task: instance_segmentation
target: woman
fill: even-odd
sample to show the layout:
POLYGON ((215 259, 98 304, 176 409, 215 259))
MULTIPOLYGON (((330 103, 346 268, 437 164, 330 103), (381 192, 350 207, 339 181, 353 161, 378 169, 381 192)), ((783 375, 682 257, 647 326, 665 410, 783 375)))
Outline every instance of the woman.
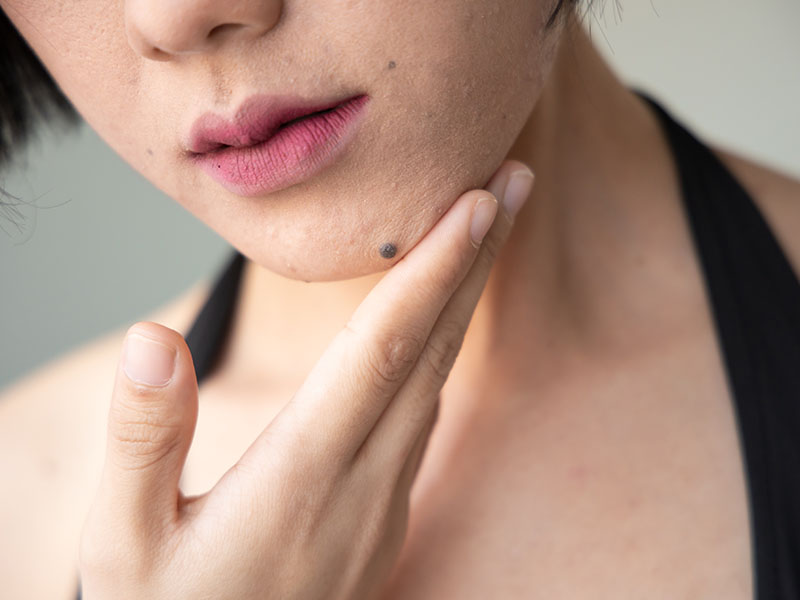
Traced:
POLYGON ((800 183, 717 149, 711 153, 660 110, 619 83, 576 24, 576 6, 551 0, 406 2, 287 1, 71 3, 0 0, 0 5, 83 117, 138 171, 229 240, 239 252, 211 290, 194 291, 120 337, 105 340, 10 390, 2 403, 3 480, 15 483, 2 512, 5 550, 18 556, 2 568, 9 597, 70 597, 80 569, 84 598, 446 598, 615 597, 792 598, 800 588, 796 433, 800 384, 792 367, 800 357, 800 244, 800 183))

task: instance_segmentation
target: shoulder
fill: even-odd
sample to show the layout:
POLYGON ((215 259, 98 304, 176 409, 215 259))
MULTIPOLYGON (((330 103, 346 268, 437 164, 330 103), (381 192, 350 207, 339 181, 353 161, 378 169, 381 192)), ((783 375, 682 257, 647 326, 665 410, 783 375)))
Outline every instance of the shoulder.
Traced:
POLYGON ((784 252, 800 278, 800 180, 727 150, 714 149, 716 153, 751 196, 781 245, 784 252))
MULTIPOLYGON (((0 509, 0 578, 7 597, 45 598, 70 597, 77 581, 77 547, 83 520, 96 491, 104 458, 107 411, 117 364, 127 326, 123 326, 100 337, 41 367, 0 393, 0 480, 5 482, 0 509)), ((163 307, 141 319, 159 322, 185 335, 208 292, 208 283, 203 281, 163 307)))

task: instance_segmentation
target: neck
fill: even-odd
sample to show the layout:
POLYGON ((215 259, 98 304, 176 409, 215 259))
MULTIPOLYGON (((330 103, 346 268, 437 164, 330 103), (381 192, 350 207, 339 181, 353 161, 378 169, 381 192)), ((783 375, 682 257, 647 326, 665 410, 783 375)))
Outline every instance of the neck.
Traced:
MULTIPOLYGON (((581 352, 591 345, 624 343, 614 337, 626 312, 623 303, 637 294, 622 274, 641 270, 641 250, 629 241, 645 230, 648 244, 659 244, 659 234, 652 229, 662 202, 652 201, 656 189, 673 190, 672 176, 666 168, 669 158, 654 117, 611 72, 579 26, 564 36, 554 67, 539 101, 508 155, 531 166, 537 176, 533 194, 518 217, 511 237, 498 257, 471 324, 448 386, 473 387, 488 368, 500 368, 502 373, 530 371, 530 363, 541 364, 581 352)), ((284 278, 248 261, 243 276, 241 294, 224 372, 257 383, 266 365, 288 385, 298 386, 332 338, 381 277, 382 273, 345 281, 308 283, 284 278)))

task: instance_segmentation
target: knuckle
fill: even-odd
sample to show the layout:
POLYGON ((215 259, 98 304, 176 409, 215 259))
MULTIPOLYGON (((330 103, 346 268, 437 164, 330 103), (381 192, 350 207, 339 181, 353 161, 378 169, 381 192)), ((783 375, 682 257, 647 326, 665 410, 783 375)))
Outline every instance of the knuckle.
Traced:
POLYGON ((423 359, 428 370, 433 376, 437 383, 443 384, 449 375, 462 344, 464 332, 462 327, 459 323, 452 321, 443 321, 437 327, 437 334, 431 337, 425 350, 422 355, 423 359))
POLYGON ((419 356, 422 348, 421 342, 413 336, 400 334, 389 337, 383 344, 376 346, 371 354, 372 363, 377 375, 388 383, 395 384, 401 382, 409 372, 419 356))
POLYGON ((371 381, 381 389, 387 391, 394 389, 404 380, 419 357, 425 343, 418 337, 409 333, 396 333, 384 336, 365 346, 364 359, 371 381))
POLYGON ((157 462, 172 451, 180 443, 182 426, 179 421, 155 407, 132 406, 128 403, 117 403, 112 408, 112 425, 110 433, 117 447, 122 450, 119 454, 130 459, 127 464, 121 465, 129 468, 146 468, 157 462))

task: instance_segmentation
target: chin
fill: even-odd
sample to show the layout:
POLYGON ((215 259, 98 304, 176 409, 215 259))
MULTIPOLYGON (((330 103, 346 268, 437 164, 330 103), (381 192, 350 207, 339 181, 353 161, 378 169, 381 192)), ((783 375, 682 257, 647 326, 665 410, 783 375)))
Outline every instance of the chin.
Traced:
POLYGON ((253 262, 283 277, 303 281, 341 281, 383 272, 401 260, 433 227, 459 196, 470 189, 484 184, 496 166, 483 163, 480 169, 453 168, 451 162, 429 159, 425 169, 419 164, 402 172, 396 169, 369 173, 370 164, 361 162, 362 168, 332 169, 321 177, 261 198, 243 198, 211 186, 199 185, 172 197, 253 262), (391 252, 380 251, 388 245, 394 246, 394 255, 386 257, 391 252))
POLYGON ((307 221, 301 225, 294 223, 294 227, 264 226, 264 236, 228 239, 239 251, 255 263, 283 277, 308 282, 340 281, 371 275, 385 271, 402 259, 435 224, 438 219, 437 210, 431 209, 426 218, 406 219, 400 227, 386 221, 373 224, 355 219, 348 227, 336 227, 327 222, 307 221))

